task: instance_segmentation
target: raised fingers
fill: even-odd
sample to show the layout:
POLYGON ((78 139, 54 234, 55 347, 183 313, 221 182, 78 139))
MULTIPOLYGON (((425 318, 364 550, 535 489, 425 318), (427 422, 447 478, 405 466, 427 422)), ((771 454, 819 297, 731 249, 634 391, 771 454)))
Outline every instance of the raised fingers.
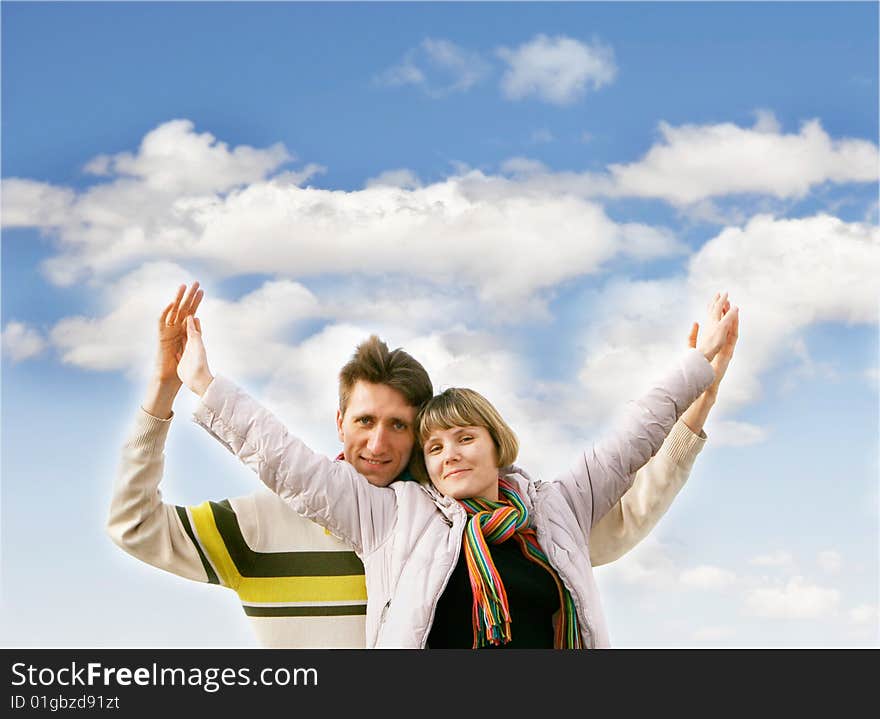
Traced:
POLYGON ((166 310, 163 315, 166 324, 170 325, 174 324, 180 303, 186 289, 186 285, 180 285, 175 298, 171 305, 170 311, 166 310))
POLYGON ((699 328, 699 324, 695 322, 692 325, 692 326, 688 340, 688 346, 695 349, 697 340, 699 328))
POLYGON ((720 293, 716 293, 712 299, 707 305, 707 312, 711 315, 716 304, 720 296, 720 293))
POLYGON ((159 323, 160 327, 164 326, 166 322, 166 319, 173 308, 176 302, 170 302, 165 308, 161 314, 159 319, 159 323))
MULTIPOLYGON (((176 310, 170 319, 170 324, 177 324, 188 314, 190 314, 189 307, 192 303, 195 296, 199 288, 199 282, 194 282, 190 287, 183 301, 178 303, 176 310)), ((178 296, 182 295, 181 291, 178 296)))
POLYGON ((730 308, 730 304, 728 298, 728 292, 716 293, 713 299, 709 304, 707 311, 711 319, 720 320, 730 308))
POLYGON ((189 310, 189 314, 195 315, 200 304, 204 296, 204 291, 201 289, 199 289, 195 296, 192 304, 189 310))

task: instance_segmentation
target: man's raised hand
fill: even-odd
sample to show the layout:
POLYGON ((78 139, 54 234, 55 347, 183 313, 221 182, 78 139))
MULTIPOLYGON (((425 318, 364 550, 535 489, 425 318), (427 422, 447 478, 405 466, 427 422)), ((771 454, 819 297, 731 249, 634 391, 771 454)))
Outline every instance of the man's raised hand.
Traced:
POLYGON ((158 321, 158 346, 155 377, 160 383, 179 389, 180 381, 177 372, 177 365, 183 353, 186 342, 186 316, 194 316, 204 295, 203 290, 199 289, 199 282, 194 282, 186 293, 186 285, 181 285, 178 289, 175 299, 165 307, 158 321))

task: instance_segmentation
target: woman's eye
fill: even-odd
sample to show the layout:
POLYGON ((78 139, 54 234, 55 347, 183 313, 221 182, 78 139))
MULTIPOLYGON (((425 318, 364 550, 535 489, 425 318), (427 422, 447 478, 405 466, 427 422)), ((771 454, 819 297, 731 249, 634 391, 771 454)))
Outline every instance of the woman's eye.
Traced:
POLYGON ((439 451, 440 447, 438 445, 434 445, 428 448, 428 453, 433 454, 434 454, 439 451))
POLYGON ((470 435, 464 435, 460 438, 462 442, 464 442, 472 440, 474 438, 470 435))

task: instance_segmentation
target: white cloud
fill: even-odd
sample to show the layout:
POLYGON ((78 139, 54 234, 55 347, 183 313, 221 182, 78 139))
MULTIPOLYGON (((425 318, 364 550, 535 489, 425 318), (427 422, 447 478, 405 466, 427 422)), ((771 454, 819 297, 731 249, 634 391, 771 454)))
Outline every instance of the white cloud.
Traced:
POLYGON ((702 565, 694 568, 682 571, 680 575, 680 582, 687 587, 698 589, 713 590, 718 590, 727 588, 736 582, 736 576, 733 572, 717 567, 706 565, 702 565))
POLYGON ((107 288, 104 294, 108 312, 103 318, 75 316, 62 319, 53 326, 50 332, 50 339, 64 363, 90 370, 122 370, 132 374, 146 373, 151 367, 154 356, 156 323, 162 310, 172 298, 177 287, 191 280, 189 273, 181 267, 170 263, 151 263, 121 279, 107 288))
MULTIPOLYGON (((144 367, 153 353, 149 336, 132 338, 132 326, 150 327, 170 288, 194 278, 211 281, 254 273, 280 278, 256 290, 253 297, 227 301, 211 295, 202 310, 212 351, 233 375, 272 377, 303 341, 297 322, 316 322, 373 331, 375 327, 428 347, 451 366, 474 368, 467 380, 487 376, 487 366, 465 346, 490 346, 499 378, 488 397, 511 396, 510 409, 535 445, 545 441, 562 452, 574 451, 588 431, 669 366, 684 345, 691 319, 701 319, 707 298, 725 288, 743 312, 740 343, 708 427, 714 442, 743 445, 763 440, 766 429, 724 416, 761 396, 760 374, 798 354, 798 333, 814 322, 872 323, 878 321, 873 279, 880 274, 878 228, 823 215, 787 220, 758 215, 742 227, 727 227, 692 256, 685 275, 662 280, 609 282, 591 300, 581 326, 570 327, 576 344, 585 348, 578 382, 537 383, 516 357, 522 350, 504 337, 499 323, 548 320, 553 290, 565 281, 601 271, 609 260, 622 254, 638 259, 668 256, 682 250, 675 236, 651 226, 614 223, 598 205, 535 185, 471 171, 428 186, 416 186, 418 178, 402 170, 358 192, 340 192, 299 187, 284 174, 220 194, 182 195, 172 201, 140 180, 122 176, 86 191, 72 201, 71 220, 59 230, 60 250, 49 266, 57 279, 91 275, 99 286, 110 280, 106 314, 99 318, 69 317, 56 324, 50 336, 64 361, 90 370, 144 367), (261 297, 272 297, 291 319, 287 324, 264 310, 247 314, 261 297), (299 282, 320 276, 312 292, 299 282)), ((516 157, 505 167, 508 172, 540 173, 541 167, 516 157)), ((220 148, 199 136, 184 147, 220 148)), ((107 160, 107 171, 116 172, 116 161, 107 160)))
MULTIPOLYGON (((111 181, 99 183, 72 197, 69 190, 15 179, 3 180, 4 224, 41 227, 57 238, 61 252, 44 264, 44 269, 55 284, 67 285, 93 274, 114 274, 139 262, 161 259, 177 261, 192 254, 198 241, 199 216, 219 199, 215 193, 226 192, 262 179, 292 158, 280 143, 261 150, 242 145, 231 149, 208 133, 196 133, 189 120, 176 120, 160 125, 145 136, 137 154, 125 153, 97 158, 90 169, 115 175, 111 181)), ((322 169, 313 164, 299 172, 284 172, 273 179, 274 186, 283 188, 322 169)))
POLYGON ((695 631, 691 637, 696 641, 719 641, 733 638, 736 634, 736 630, 732 627, 726 626, 708 626, 695 631))
POLYGON ((658 589, 675 587, 680 578, 680 573, 669 547, 662 543, 653 535, 649 535, 632 550, 611 564, 601 566, 596 570, 600 583, 608 582, 626 585, 635 585, 658 589))
POLYGON ((812 619, 832 615, 836 613, 840 600, 840 591, 806 583, 802 577, 793 577, 785 585, 748 590, 745 597, 745 610, 747 614, 774 619, 812 619))
POLYGON ((420 45, 407 51, 399 63, 379 73, 374 79, 377 84, 392 87, 411 85, 419 87, 431 97, 440 98, 453 93, 467 91, 484 79, 489 74, 491 67, 479 53, 467 50, 446 39, 434 38, 426 38, 420 45))
POLYGON ((807 194, 812 187, 824 182, 876 182, 878 175, 878 150, 876 144, 860 139, 832 140, 817 119, 804 123, 798 134, 783 134, 772 115, 761 114, 755 128, 743 128, 733 124, 672 126, 666 123, 660 123, 661 142, 655 145, 636 163, 610 165, 611 187, 609 194, 660 198, 677 205, 694 203, 707 198, 744 193, 759 193, 781 198, 799 198, 807 194))
POLYGON ((550 37, 540 34, 515 49, 500 47, 496 54, 507 63, 508 67, 501 81, 502 92, 508 99, 517 100, 532 96, 553 104, 568 105, 582 98, 589 89, 598 89, 612 82, 616 78, 617 70, 612 49, 598 42, 586 43, 564 36, 550 37))
POLYGON ((713 446, 723 446, 742 447, 762 443, 768 438, 768 431, 764 428, 750 423, 726 420, 718 420, 714 414, 707 420, 706 429, 707 435, 711 436, 713 446))
MULTIPOLYGON (((60 251, 43 265, 51 280, 60 285, 80 280, 112 278, 144 262, 165 261, 206 267, 217 277, 246 274, 281 274, 299 278, 317 275, 419 276, 433 283, 475 288, 483 302, 523 304, 545 289, 575 277, 600 271, 607 261, 623 253, 643 260, 681 253, 683 246, 668 231, 643 225, 614 223, 598 205, 571 196, 525 190, 517 183, 473 171, 424 187, 407 171, 381 176, 365 190, 347 192, 298 187, 288 173, 256 180, 287 155, 273 150, 229 149, 206 134, 196 135, 188 122, 176 121, 159 127, 146 137, 137 156, 118 155, 107 162, 111 171, 130 173, 92 187, 77 196, 61 225, 55 229, 60 251), (165 177, 180 165, 182 175, 175 183, 165 177), (174 147, 180 148, 179 162, 175 162, 174 147)), ((38 224, 46 219, 34 206, 19 205, 20 222, 38 224)))
POLYGON ((38 356, 47 348, 47 342, 40 332, 24 323, 13 321, 8 321, 2 333, 2 354, 10 358, 13 362, 17 362, 38 356))
POLYGON ((848 617, 850 624, 850 631, 851 635, 860 639, 872 639, 876 642, 880 642, 880 611, 876 604, 869 604, 865 603, 852 608, 848 613, 848 617))
POLYGON ((406 57, 399 64, 386 69, 375 78, 377 83, 383 85, 393 87, 405 85, 420 85, 426 82, 425 77, 421 70, 415 65, 410 57, 406 57))
MULTIPOLYGON (((68 317, 55 324, 50 333, 52 343, 59 351, 63 362, 85 369, 98 371, 121 370, 133 375, 142 375, 151 368, 155 350, 155 330, 157 317, 172 297, 177 286, 194 280, 193 274, 173 263, 151 263, 129 274, 105 289, 104 296, 108 311, 102 318, 68 317)), ((264 375, 274 370, 285 358, 284 332, 298 321, 321 316, 317 302, 308 290, 294 282, 283 280, 268 282, 235 302, 228 302, 206 293, 206 300, 199 311, 211 359, 231 375, 243 379, 264 375)), ((202 283, 209 293, 211 282, 202 283)))
POLYGON ((795 565, 794 559, 790 552, 783 550, 778 550, 771 553, 757 556, 750 559, 748 563, 754 566, 773 567, 780 567, 786 569, 793 569, 795 565))
POLYGON ((377 176, 369 179, 364 183, 366 188, 385 186, 409 190, 414 190, 423 186, 417 175, 409 169, 401 168, 402 169, 389 170, 382 172, 377 176))
POLYGON ((769 370, 796 358, 797 339, 807 326, 820 322, 875 324, 878 320, 875 278, 880 275, 880 229, 858 223, 847 223, 826 215, 798 219, 780 220, 767 216, 756 216, 743 228, 727 228, 692 255, 686 277, 636 282, 621 280, 609 283, 592 303, 590 323, 581 342, 588 350, 579 375, 593 405, 607 412, 639 388, 644 389, 672 363, 685 344, 691 320, 703 322, 706 303, 718 291, 728 291, 732 302, 741 308, 740 341, 722 385, 710 425, 723 443, 743 445, 763 440, 767 430, 747 423, 730 424, 726 415, 762 397, 761 376, 769 370))
POLYGON ((823 571, 829 574, 838 574, 842 565, 842 558, 839 553, 833 550, 826 550, 821 552, 817 556, 817 563, 823 571))
POLYGON ((755 111, 756 120, 752 130, 760 133, 773 134, 779 134, 781 131, 781 126, 778 120, 772 110, 762 108, 755 111))
MULTIPOLYGON (((614 223, 599 206, 548 184, 541 165, 515 157, 503 169, 518 176, 511 180, 471 171, 422 187, 414 174, 404 169, 381 174, 362 191, 344 192, 299 187, 296 182, 321 169, 315 166, 254 181, 247 179, 269 172, 286 153, 248 148, 229 149, 206 134, 197 135, 186 121, 174 121, 148 134, 136 158, 123 153, 106 160, 107 171, 141 173, 119 176, 66 200, 67 212, 42 214, 38 202, 23 201, 11 209, 17 223, 38 225, 59 238, 59 253, 44 265, 52 280, 63 285, 84 278, 112 278, 141 262, 167 261, 208 267, 217 276, 267 273, 302 278, 315 275, 362 276, 420 275, 432 283, 476 289, 480 302, 521 304, 570 279, 601 271, 607 261, 623 253, 642 261, 680 253, 684 247, 669 231, 644 225, 614 223), (179 144, 184 171, 177 187, 227 187, 233 180, 247 184, 230 190, 170 195, 156 185, 175 166, 173 148, 179 144)), ((865 292, 861 277, 874 264, 876 235, 868 225, 848 224, 827 216, 783 221, 760 215, 742 228, 729 228, 696 254, 690 282, 695 288, 721 281, 755 286, 754 277, 763 277, 772 285, 789 285, 826 262, 860 282, 857 298, 845 297, 846 282, 822 283, 822 296, 838 287, 838 305, 862 304, 865 292), (792 277, 766 277, 781 252, 792 277), (868 260, 864 269, 858 266, 859 254, 868 260), (718 249, 730 254, 719 259, 718 249)), ((798 316, 798 322, 810 323, 815 318, 798 316)))
POLYGON ((540 161, 525 157, 511 157, 503 162, 500 167, 501 172, 507 175, 511 175, 517 177, 527 177, 531 175, 535 175, 542 174, 547 172, 547 167, 540 161))
POLYGON ((262 179, 277 168, 293 159, 284 146, 279 143, 262 150, 243 145, 230 150, 226 143, 218 141, 210 132, 195 133, 193 123, 185 118, 164 123, 147 134, 142 141, 137 154, 124 152, 111 156, 99 156, 86 165, 86 170, 101 175, 115 175, 135 178, 152 190, 160 190, 169 194, 198 194, 226 191, 236 186, 251 183, 262 179))
POLYGON ((848 613, 849 619, 853 624, 862 625, 872 625, 876 628, 880 619, 880 612, 877 605, 864 603, 852 608, 848 613))
MULTIPOLYGON (((656 198, 670 203, 690 218, 716 223, 742 223, 742 209, 735 207, 720 208, 713 200, 748 195, 765 202, 798 199, 825 183, 876 183, 880 174, 880 157, 876 143, 856 138, 831 139, 817 119, 804 123, 798 134, 783 134, 774 117, 764 111, 755 126, 748 128, 729 123, 673 126, 664 122, 659 124, 660 140, 635 162, 609 164, 604 172, 541 172, 530 175, 528 186, 543 192, 571 193, 581 197, 625 197, 656 198)), ((866 224, 876 224, 876 211, 866 211, 866 224)))
POLYGON ((60 226, 66 223, 75 198, 74 191, 27 179, 9 178, 3 180, 0 186, 0 196, 2 196, 2 227, 15 227, 38 226, 44 228, 50 228, 60 226))

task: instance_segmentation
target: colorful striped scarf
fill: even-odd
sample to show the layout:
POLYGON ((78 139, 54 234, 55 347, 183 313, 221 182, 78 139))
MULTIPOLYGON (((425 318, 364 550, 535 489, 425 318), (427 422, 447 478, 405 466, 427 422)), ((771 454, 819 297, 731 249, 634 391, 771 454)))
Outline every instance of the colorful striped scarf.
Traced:
POLYGON ((555 648, 582 648, 577 616, 571 595, 549 563, 537 540, 535 530, 530 528, 528 511, 516 490, 504 478, 499 478, 499 502, 480 498, 459 500, 470 517, 464 532, 463 545, 474 600, 473 607, 474 649, 491 644, 497 645, 511 641, 511 620, 505 588, 492 559, 488 544, 499 544, 512 537, 516 540, 525 556, 548 571, 556 583, 560 596, 561 611, 555 634, 555 648))

